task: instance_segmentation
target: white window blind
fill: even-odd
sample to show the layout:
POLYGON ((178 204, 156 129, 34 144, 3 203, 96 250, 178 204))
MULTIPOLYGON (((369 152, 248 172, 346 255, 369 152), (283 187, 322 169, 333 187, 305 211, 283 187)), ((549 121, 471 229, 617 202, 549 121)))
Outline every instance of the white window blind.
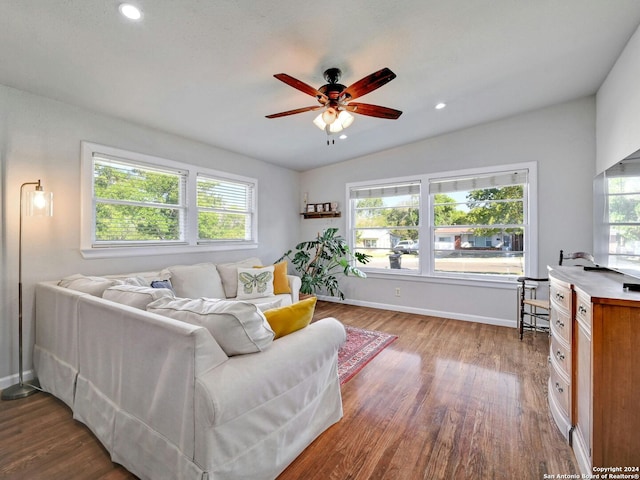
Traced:
POLYGON ((523 185, 527 183, 527 170, 516 170, 518 171, 502 172, 493 174, 470 176, 451 177, 442 179, 431 179, 429 183, 429 194, 443 193, 447 193, 476 190, 490 188, 498 188, 513 185, 523 185))
POLYGON ((98 154, 93 154, 93 180, 95 225, 94 242, 98 244, 110 244, 144 242, 175 243, 184 241, 186 226, 185 208, 186 172, 174 169, 159 168, 98 154))
POLYGON ((200 242, 206 241, 229 240, 251 240, 252 232, 252 221, 254 213, 254 185, 251 183, 235 181, 203 175, 198 175, 197 184, 198 227, 198 238, 200 242))
POLYGON ((376 198, 392 197, 410 195, 420 195, 420 182, 415 182, 406 182, 388 185, 381 185, 365 187, 354 187, 350 189, 350 199, 376 198))
POLYGON ((257 247, 258 217, 256 202, 258 183, 256 179, 144 154, 81 141, 81 253, 86 258, 111 258, 168 253, 181 253, 252 249, 257 247))

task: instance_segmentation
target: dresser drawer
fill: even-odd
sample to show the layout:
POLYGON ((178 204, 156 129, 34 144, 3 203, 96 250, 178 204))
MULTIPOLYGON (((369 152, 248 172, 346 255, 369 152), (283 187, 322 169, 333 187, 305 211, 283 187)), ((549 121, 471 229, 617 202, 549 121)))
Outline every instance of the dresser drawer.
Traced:
POLYGON ((558 308, 570 313, 571 307, 571 291, 570 287, 563 284, 557 282, 551 281, 550 286, 550 299, 554 307, 558 308))
POLYGON ((590 297, 582 292, 578 291, 576 307, 576 319, 582 323, 588 330, 590 333, 592 326, 592 306, 590 297))
POLYGON ((569 418, 570 394, 570 384, 559 372, 559 368, 552 357, 549 366, 550 375, 549 382, 549 394, 554 397, 556 403, 562 410, 565 416, 569 418))
POLYGON ((550 355, 555 361, 556 365, 564 374, 567 378, 571 378, 571 348, 566 345, 559 337, 552 335, 550 345, 550 355))
POLYGON ((567 345, 571 345, 572 335, 572 324, 569 312, 552 307, 550 313, 550 319, 551 335, 563 339, 567 345))

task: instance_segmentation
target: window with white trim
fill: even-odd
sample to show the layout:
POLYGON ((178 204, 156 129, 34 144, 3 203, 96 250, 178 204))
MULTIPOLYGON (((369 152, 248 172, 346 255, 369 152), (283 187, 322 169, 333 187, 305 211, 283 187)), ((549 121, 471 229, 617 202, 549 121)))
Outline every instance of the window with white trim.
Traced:
POLYGON ((221 240, 250 241, 252 233, 253 215, 254 184, 249 182, 237 181, 207 175, 199 173, 197 179, 198 233, 198 242, 208 242, 221 240))
POLYGON ((87 257, 122 256, 144 254, 157 254, 162 251, 175 253, 184 251, 253 248, 257 247, 257 224, 256 201, 257 180, 173 161, 99 145, 82 142, 82 254, 87 257))
MULTIPOLYGON (((363 185, 353 185, 348 189, 351 207, 352 239, 355 250, 372 256, 369 268, 383 269, 390 265, 392 261, 397 261, 392 265, 397 266, 398 257, 387 258, 397 252, 410 253, 410 248, 418 242, 420 233, 420 181, 404 181, 400 180, 395 182, 363 185)), ((419 258, 415 249, 415 258, 405 260, 404 268, 414 271, 419 270, 419 258)))
POLYGON ((107 245, 151 243, 184 243, 186 227, 186 172, 180 170, 164 169, 147 166, 139 163, 112 158, 105 155, 93 154, 93 168, 94 216, 95 222, 94 245, 107 245))
POLYGON ((520 276, 524 274, 524 240, 527 227, 527 212, 528 170, 522 169, 435 178, 429 179, 429 197, 432 238, 436 239, 431 246, 431 269, 434 274, 466 276, 471 275, 520 276))
POLYGON ((536 163, 527 163, 414 176, 375 182, 360 182, 346 185, 349 202, 349 238, 353 249, 373 256, 372 262, 361 269, 376 273, 403 274, 430 277, 445 277, 476 280, 500 280, 528 274, 529 268, 537 264, 537 250, 530 240, 538 235, 535 223, 536 163))

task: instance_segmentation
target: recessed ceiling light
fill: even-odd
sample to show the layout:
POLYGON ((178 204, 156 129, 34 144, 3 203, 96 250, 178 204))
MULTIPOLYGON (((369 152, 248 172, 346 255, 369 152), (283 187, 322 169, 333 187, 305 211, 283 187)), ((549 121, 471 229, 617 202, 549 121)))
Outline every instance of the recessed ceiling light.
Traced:
POLYGON ((339 136, 339 139, 343 140, 349 137, 345 134, 343 134, 339 136))
POLYGON ((441 102, 435 105, 435 109, 439 109, 437 110, 444 109, 446 107, 446 103, 441 102))
POLYGON ((141 19, 142 15, 141 10, 137 7, 131 4, 125 3, 119 4, 119 10, 122 15, 131 20, 137 20, 141 19))

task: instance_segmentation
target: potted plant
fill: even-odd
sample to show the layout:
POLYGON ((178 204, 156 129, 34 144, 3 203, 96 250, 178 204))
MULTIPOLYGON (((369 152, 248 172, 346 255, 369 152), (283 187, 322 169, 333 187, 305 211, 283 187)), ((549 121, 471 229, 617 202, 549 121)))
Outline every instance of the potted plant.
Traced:
POLYGON ((366 278, 366 274, 354 266, 353 262, 365 264, 370 261, 371 255, 351 251, 344 237, 337 235, 338 228, 327 228, 313 240, 299 243, 295 248, 295 253, 292 257, 292 249, 285 253, 278 261, 288 258, 301 278, 301 294, 310 294, 324 290, 333 296, 337 294, 340 299, 344 299, 344 294, 339 287, 338 275, 352 275, 362 278, 366 278))

